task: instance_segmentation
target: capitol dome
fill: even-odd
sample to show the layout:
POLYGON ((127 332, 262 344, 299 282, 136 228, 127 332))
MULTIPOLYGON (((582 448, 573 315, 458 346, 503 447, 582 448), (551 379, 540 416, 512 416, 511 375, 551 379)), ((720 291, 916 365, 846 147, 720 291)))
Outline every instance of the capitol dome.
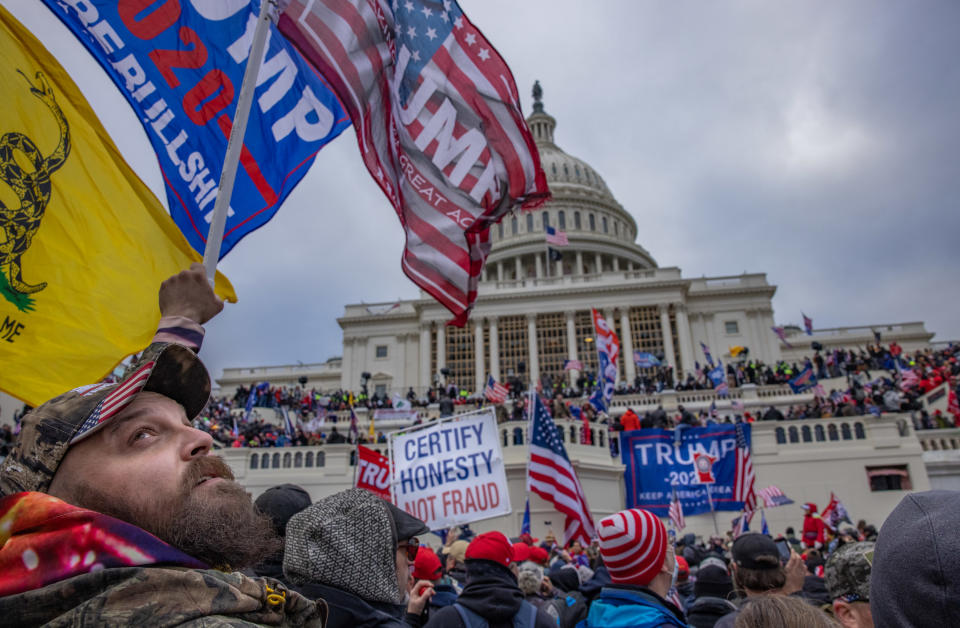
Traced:
POLYGON ((637 227, 635 220, 616 200, 601 175, 586 162, 562 150, 553 140, 557 121, 544 111, 541 87, 536 83, 533 90, 534 102, 533 113, 527 118, 553 198, 539 209, 506 217, 491 230, 492 248, 487 267, 486 280, 512 281, 535 277, 570 275, 593 275, 611 271, 651 269, 658 267, 655 261, 644 248, 636 243, 637 227), (553 248, 563 256, 561 260, 548 261, 545 241, 547 225, 567 235, 570 245, 553 248))

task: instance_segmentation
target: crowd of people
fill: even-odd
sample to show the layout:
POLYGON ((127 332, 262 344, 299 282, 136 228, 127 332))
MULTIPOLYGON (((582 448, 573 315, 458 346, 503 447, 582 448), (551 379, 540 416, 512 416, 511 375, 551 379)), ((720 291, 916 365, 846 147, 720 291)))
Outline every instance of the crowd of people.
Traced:
MULTIPOLYGON (((833 534, 808 503, 800 539, 787 530, 781 545, 761 532, 701 541, 689 534, 676 542, 658 517, 640 508, 616 512, 597 521, 595 532, 567 542, 548 534, 542 541, 524 533, 512 541, 498 530, 475 535, 464 527, 448 530, 437 552, 420 542, 431 531, 423 521, 368 491, 352 488, 315 501, 300 487, 285 484, 265 491, 255 502, 214 450, 212 434, 193 425, 208 409, 212 381, 197 354, 203 337, 203 325, 222 309, 199 263, 162 283, 159 299, 162 317, 154 341, 116 382, 83 386, 54 397, 21 417, 0 471, 0 617, 14 625, 296 626, 426 628, 490 626, 617 628, 655 626, 785 627, 828 626, 951 626, 960 624, 960 568, 955 530, 960 522, 960 492, 931 491, 906 495, 877 532, 865 523, 833 534)), ((259 425, 254 438, 270 439, 271 428, 259 425)), ((919 377, 940 368, 935 359, 919 377)), ((224 420, 230 404, 217 408, 224 420)))

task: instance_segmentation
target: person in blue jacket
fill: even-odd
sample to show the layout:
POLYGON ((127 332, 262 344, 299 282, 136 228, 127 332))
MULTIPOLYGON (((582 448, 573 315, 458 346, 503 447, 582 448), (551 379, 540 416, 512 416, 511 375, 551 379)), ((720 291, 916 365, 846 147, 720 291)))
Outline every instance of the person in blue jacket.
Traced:
POLYGON ((612 583, 602 588, 599 596, 593 601, 586 620, 579 625, 588 628, 612 628, 683 627, 687 625, 681 611, 665 598, 676 580, 678 567, 673 547, 668 538, 666 530, 661 520, 646 510, 634 508, 619 512, 602 519, 598 526, 600 553, 612 583))

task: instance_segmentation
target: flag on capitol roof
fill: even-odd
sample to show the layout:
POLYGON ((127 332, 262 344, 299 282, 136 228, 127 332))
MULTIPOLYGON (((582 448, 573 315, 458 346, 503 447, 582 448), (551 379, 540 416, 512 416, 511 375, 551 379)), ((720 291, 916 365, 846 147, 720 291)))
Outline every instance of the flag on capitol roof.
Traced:
POLYGON ((521 112, 517 88, 505 61, 453 1, 290 0, 280 15, 279 28, 321 72, 339 96, 354 124, 363 161, 393 206, 405 230, 406 244, 401 263, 404 274, 451 311, 454 325, 464 325, 477 296, 479 278, 490 247, 489 227, 514 208, 535 208, 550 196, 534 141, 521 112))

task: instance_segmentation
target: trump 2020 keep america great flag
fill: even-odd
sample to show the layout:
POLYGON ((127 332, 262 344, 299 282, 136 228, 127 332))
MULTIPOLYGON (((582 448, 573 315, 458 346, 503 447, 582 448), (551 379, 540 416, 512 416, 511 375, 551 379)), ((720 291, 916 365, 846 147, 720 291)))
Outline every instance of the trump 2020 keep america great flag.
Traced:
POLYGON ((518 91, 507 64, 452 0, 291 0, 281 15, 278 27, 327 78, 354 122, 364 162, 396 210, 407 236, 402 262, 404 273, 454 314, 453 324, 463 325, 476 298, 479 275, 490 249, 489 227, 515 206, 534 208, 550 196, 535 144, 520 110, 518 91))

